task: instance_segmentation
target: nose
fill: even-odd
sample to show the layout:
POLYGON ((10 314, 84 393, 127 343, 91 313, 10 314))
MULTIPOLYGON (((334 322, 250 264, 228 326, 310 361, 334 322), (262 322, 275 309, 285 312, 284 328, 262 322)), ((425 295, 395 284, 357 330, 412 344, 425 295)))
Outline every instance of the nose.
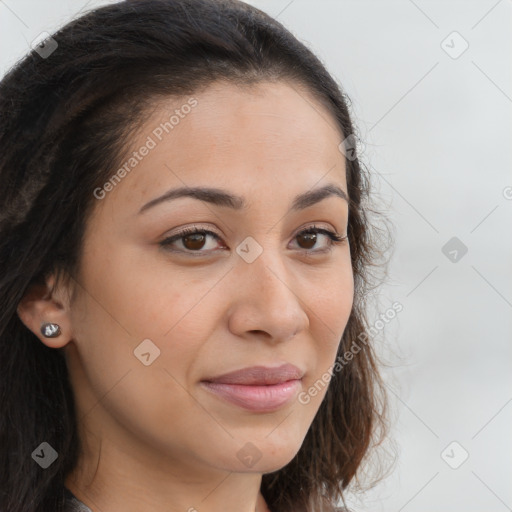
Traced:
POLYGON ((235 271, 235 277, 236 283, 233 288, 233 298, 232 305, 229 310, 229 325, 230 331, 237 336, 246 338, 253 337, 257 334, 274 343, 288 340, 309 327, 309 318, 306 312, 307 308, 304 302, 305 298, 299 296, 293 282, 293 278, 289 274, 284 266, 276 263, 277 259, 264 258, 262 254, 256 261, 249 264, 241 260, 235 271))

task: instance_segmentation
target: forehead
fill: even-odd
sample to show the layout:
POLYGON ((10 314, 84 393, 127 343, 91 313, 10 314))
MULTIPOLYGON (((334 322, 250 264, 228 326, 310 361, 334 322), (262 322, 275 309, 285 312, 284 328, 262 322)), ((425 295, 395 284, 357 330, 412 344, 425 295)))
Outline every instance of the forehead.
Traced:
MULTIPOLYGON (((286 82, 264 82, 241 86, 220 80, 193 96, 198 104, 178 122, 186 126, 180 130, 172 129, 172 135, 183 135, 189 145, 194 146, 201 144, 212 151, 229 145, 232 150, 240 143, 248 150, 256 146, 259 152, 264 148, 269 149, 294 145, 295 154, 301 150, 320 153, 336 149, 341 139, 341 130, 327 109, 316 100, 310 92, 297 84, 286 82)), ((188 97, 180 100, 170 100, 159 104, 150 122, 154 125, 160 121, 165 121, 174 110, 184 108, 188 97)))
POLYGON ((306 90, 294 83, 280 82, 263 82, 244 87, 227 82, 217 82, 189 96, 160 99, 153 107, 152 113, 140 127, 124 162, 125 164, 133 151, 140 153, 135 164, 113 195, 120 195, 136 209, 153 196, 173 186, 211 185, 234 189, 241 195, 258 192, 283 194, 285 186, 292 196, 313 186, 323 178, 340 183, 345 190, 345 159, 338 147, 342 139, 341 131, 330 112, 306 90), (151 149, 139 152, 145 146, 151 149))

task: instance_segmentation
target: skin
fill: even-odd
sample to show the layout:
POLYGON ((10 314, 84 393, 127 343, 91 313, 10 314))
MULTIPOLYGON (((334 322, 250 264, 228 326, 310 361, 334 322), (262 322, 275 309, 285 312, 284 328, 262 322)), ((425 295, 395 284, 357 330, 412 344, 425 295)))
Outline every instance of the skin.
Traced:
MULTIPOLYGON (((353 278, 348 241, 333 245, 332 252, 314 253, 329 246, 328 236, 318 234, 316 245, 308 245, 296 233, 314 224, 346 236, 349 204, 341 198, 333 195, 299 212, 287 212, 294 196, 332 182, 347 192, 344 157, 337 147, 344 138, 327 110, 297 84, 263 82, 249 88, 218 81, 194 96, 199 104, 141 160, 139 164, 98 203, 88 221, 79 277, 68 288, 59 283, 51 294, 54 277, 48 278, 47 289, 33 289, 17 308, 20 318, 47 346, 64 351, 77 404, 80 437, 84 447, 78 468, 66 478, 66 485, 95 512, 136 511, 264 512, 266 508, 260 490, 262 474, 280 469, 296 455, 325 395, 326 385, 305 405, 297 399, 270 414, 247 411, 210 393, 200 385, 201 379, 258 364, 277 366, 288 361, 305 371, 300 390, 310 388, 335 362, 337 348, 349 317, 353 299, 353 278), (140 207, 173 187, 214 186, 246 198, 248 209, 237 211, 188 197, 165 202, 138 214, 140 207), (188 225, 213 230, 221 239, 208 236, 198 258, 159 247, 159 242, 188 225), (150 339, 160 350, 160 356, 146 367, 133 353, 143 339, 150 339), (236 247, 250 235, 264 250, 251 264, 237 254, 236 247), (248 468, 236 455, 249 441, 262 453, 259 462, 248 468), (42 322, 59 323, 63 334, 56 338, 44 338, 39 331, 42 322)), ((132 151, 138 149, 158 125, 187 100, 163 100, 133 138, 132 151)), ((172 245, 178 251, 194 245, 181 239, 172 245)))

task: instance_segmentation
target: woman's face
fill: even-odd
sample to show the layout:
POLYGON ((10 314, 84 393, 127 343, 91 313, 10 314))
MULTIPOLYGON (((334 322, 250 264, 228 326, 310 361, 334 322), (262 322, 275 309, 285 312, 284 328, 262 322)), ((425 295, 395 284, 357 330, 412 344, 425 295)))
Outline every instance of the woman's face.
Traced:
POLYGON ((95 195, 99 198, 87 226, 76 298, 70 308, 71 341, 65 349, 81 419, 91 435, 125 456, 180 468, 180 474, 216 469, 237 472, 271 472, 286 465, 299 449, 325 394, 325 381, 350 314, 353 297, 353 278, 348 240, 331 246, 327 234, 299 234, 312 226, 346 236, 349 204, 334 187, 347 194, 344 157, 338 148, 343 137, 328 112, 303 89, 283 83, 261 83, 249 89, 219 81, 203 91, 181 100, 167 99, 140 128, 125 159, 126 169, 95 195), (283 372, 276 380, 292 382, 264 387, 264 377, 255 371, 214 386, 204 383, 224 374, 254 366, 276 368, 284 364, 294 365, 300 372, 298 380, 283 372), (154 201, 174 190, 189 192, 199 187, 216 190, 196 197, 181 194, 167 200, 154 201), (213 232, 168 240, 187 227, 213 232), (332 193, 314 193, 330 184, 332 193), (317 392, 304 396, 315 383, 317 392))

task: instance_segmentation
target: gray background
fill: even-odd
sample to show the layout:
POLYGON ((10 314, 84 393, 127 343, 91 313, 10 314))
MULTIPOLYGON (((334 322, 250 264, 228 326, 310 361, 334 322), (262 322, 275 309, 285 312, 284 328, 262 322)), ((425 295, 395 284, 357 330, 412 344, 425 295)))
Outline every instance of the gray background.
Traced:
MULTIPOLYGON (((354 119, 364 144, 363 160, 372 172, 376 199, 394 225, 395 246, 386 280, 371 316, 375 320, 397 300, 404 310, 380 332, 379 350, 389 367, 382 371, 391 397, 392 426, 391 435, 398 456, 389 476, 363 495, 351 493, 349 502, 356 511, 432 512, 436 511, 493 512, 511 511, 512 503, 512 343, 512 240, 511 236, 512 192, 511 154, 512 62, 511 0, 468 1, 272 0, 249 2, 276 17, 315 51, 351 98, 354 119), (442 252, 444 245, 455 236, 455 245, 442 252), (470 456, 456 470, 449 466, 459 465, 466 453, 470 456), (470 47, 458 56, 466 40, 470 47)), ((29 49, 31 41, 43 31, 51 32, 79 13, 107 2, 0 0, 0 74, 29 49)))

